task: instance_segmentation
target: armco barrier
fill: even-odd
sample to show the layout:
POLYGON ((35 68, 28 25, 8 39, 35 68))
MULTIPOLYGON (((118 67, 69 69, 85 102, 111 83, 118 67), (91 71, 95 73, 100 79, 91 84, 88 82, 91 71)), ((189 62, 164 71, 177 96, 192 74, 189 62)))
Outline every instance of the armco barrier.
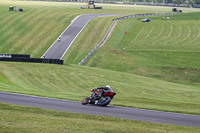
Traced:
POLYGON ((38 58, 30 58, 30 55, 24 55, 8 54, 0 54, 0 61, 4 61, 15 62, 24 62, 39 63, 45 63, 54 64, 58 64, 63 65, 64 63, 64 61, 63 60, 55 59, 38 58))
POLYGON ((108 36, 108 34, 113 27, 116 21, 130 18, 135 17, 144 16, 148 16, 163 15, 173 15, 178 13, 162 13, 154 14, 150 13, 148 14, 136 14, 122 17, 113 19, 113 22, 107 32, 102 41, 90 52, 89 53, 85 58, 80 61, 78 65, 82 65, 96 50, 102 45, 108 36))

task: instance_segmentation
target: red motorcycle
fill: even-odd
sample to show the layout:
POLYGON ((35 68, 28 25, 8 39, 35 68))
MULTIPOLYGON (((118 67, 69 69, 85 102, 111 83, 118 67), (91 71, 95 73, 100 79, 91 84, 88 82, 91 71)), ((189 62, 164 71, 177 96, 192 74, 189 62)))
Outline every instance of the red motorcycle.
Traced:
POLYGON ((106 91, 101 91, 99 92, 94 90, 90 91, 95 93, 95 97, 93 98, 90 97, 92 96, 89 96, 83 99, 82 102, 83 105, 89 104, 93 104, 101 106, 105 106, 109 104, 116 94, 111 88, 107 89, 106 91), (102 93, 100 97, 99 94, 101 93, 102 93))

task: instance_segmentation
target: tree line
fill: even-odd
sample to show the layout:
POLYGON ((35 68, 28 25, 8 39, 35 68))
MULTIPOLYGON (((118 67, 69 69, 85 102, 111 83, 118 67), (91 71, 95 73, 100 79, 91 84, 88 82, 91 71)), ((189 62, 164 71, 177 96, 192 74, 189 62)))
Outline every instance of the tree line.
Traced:
MULTIPOLYGON (((140 3, 138 4, 153 5, 166 5, 166 6, 170 4, 174 5, 175 3, 178 7, 179 6, 182 4, 190 5, 193 6, 193 4, 200 4, 200 0, 91 0, 92 1, 104 3, 119 3, 134 4, 134 3, 136 4, 140 3)), ((66 2, 84 2, 91 1, 89 0, 26 0, 29 1, 51 1, 66 2)))
POLYGON ((127 1, 134 2, 144 2, 159 3, 167 3, 182 4, 200 4, 200 0, 129 0, 127 1))

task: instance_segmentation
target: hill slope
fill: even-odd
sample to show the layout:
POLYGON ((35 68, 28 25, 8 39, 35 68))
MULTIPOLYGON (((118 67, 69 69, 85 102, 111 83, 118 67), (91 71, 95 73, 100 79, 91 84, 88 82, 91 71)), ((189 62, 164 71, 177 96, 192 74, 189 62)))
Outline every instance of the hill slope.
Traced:
POLYGON ((113 71, 101 69, 86 67, 69 66, 51 65, 37 64, 17 63, 5 63, 1 62, 0 64, 1 68, 0 73, 0 91, 14 92, 34 95, 50 97, 80 101, 86 96, 89 95, 91 89, 96 86, 103 86, 107 84, 111 85, 112 87, 117 93, 116 97, 113 99, 112 104, 132 107, 153 109, 158 110, 162 110, 169 111, 190 113, 199 114, 200 110, 200 90, 194 87, 190 86, 167 82, 163 81, 136 75, 113 71))
POLYGON ((182 14, 178 15, 170 16, 170 20, 162 20, 162 16, 156 17, 149 17, 153 20, 148 23, 143 23, 136 18, 118 21, 117 25, 107 43, 96 52, 85 64, 89 66, 113 70, 136 74, 151 77, 168 81, 173 82, 184 84, 190 84, 195 85, 199 87, 200 79, 199 74, 200 76, 200 37, 200 13, 189 13, 187 14, 182 14), (124 34, 126 30, 127 34, 124 34))

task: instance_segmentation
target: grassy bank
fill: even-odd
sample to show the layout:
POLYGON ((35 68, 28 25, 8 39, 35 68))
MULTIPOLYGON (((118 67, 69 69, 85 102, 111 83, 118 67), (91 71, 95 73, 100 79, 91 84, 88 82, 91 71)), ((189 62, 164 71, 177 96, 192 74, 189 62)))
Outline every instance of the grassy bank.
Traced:
POLYGON ((199 114, 200 110, 200 90, 195 87, 179 84, 167 82, 160 80, 139 76, 132 74, 125 73, 95 68, 85 67, 79 67, 75 65, 66 66, 58 65, 39 64, 17 63, 8 63, 0 62, 0 91, 14 92, 34 95, 58 98, 72 100, 81 101, 84 97, 89 95, 90 91, 93 87, 99 86, 103 86, 107 84, 111 85, 111 86, 117 94, 111 103, 112 105, 116 105, 132 107, 167 111, 187 113, 194 114, 199 114))
POLYGON ((75 64, 77 65, 90 51, 102 40, 105 35, 105 34, 109 28, 112 23, 112 19, 116 17, 116 16, 114 17, 106 17, 96 18, 89 22, 84 30, 83 30, 70 48, 66 54, 63 59, 65 62, 65 64, 75 64))
POLYGON ((10 132, 14 133, 23 132, 37 132, 35 133, 42 132, 66 132, 71 133, 80 132, 84 133, 93 132, 100 133, 105 132, 116 133, 127 132, 136 133, 140 132, 147 133, 194 133, 200 132, 199 128, 188 127, 178 126, 163 124, 155 124, 144 122, 129 120, 122 119, 109 117, 90 115, 85 115, 58 111, 27 107, 20 106, 5 104, 0 104, 0 128, 1 132, 10 132))
POLYGON ((130 73, 151 77, 168 81, 178 83, 192 85, 199 87, 200 79, 199 75, 200 73, 200 62, 199 64, 200 56, 200 44, 199 32, 200 28, 200 17, 199 13, 190 13, 186 14, 182 14, 170 16, 170 20, 163 20, 162 16, 154 17, 149 17, 153 20, 148 23, 143 23, 136 18, 119 21, 118 20, 117 25, 107 43, 96 52, 89 60, 85 65, 106 69, 113 70, 130 73), (127 34, 124 34, 126 30, 127 34))

